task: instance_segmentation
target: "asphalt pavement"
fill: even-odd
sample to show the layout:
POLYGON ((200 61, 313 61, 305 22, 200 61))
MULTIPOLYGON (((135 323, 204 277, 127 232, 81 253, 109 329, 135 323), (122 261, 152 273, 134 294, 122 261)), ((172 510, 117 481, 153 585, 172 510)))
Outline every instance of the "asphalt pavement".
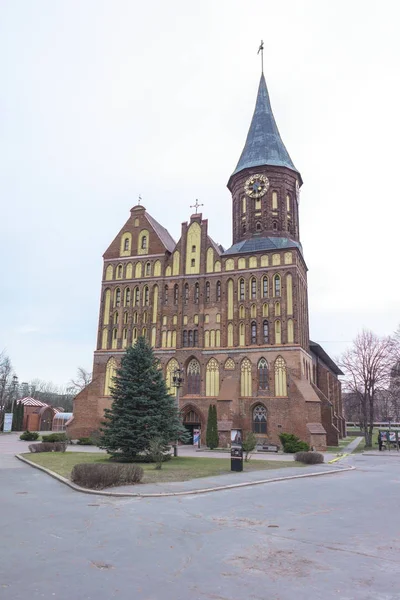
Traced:
POLYGON ((342 462, 356 466, 356 470, 323 477, 300 479, 184 497, 121 499, 77 493, 43 473, 18 462, 11 453, 0 455, 0 596, 1 600, 52 599, 107 600, 116 598, 133 600, 228 600, 239 598, 254 600, 368 600, 400 600, 400 519, 397 493, 400 488, 400 461, 392 457, 355 455, 342 462))

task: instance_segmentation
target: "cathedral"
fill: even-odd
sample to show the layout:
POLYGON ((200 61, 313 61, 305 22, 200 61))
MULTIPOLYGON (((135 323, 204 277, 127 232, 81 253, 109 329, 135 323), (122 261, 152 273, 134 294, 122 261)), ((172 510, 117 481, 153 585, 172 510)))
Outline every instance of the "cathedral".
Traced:
POLYGON ((299 192, 303 182, 282 140, 273 115, 265 79, 262 73, 258 90, 255 109, 242 153, 227 185, 232 197, 232 245, 227 249, 214 242, 208 232, 208 221, 197 211, 182 225, 180 239, 176 242, 165 228, 139 204, 132 208, 128 219, 105 252, 96 350, 94 354, 93 381, 75 398, 73 418, 68 427, 68 434, 75 439, 100 428, 104 409, 111 406, 110 388, 115 371, 126 348, 143 335, 154 349, 171 393, 176 395, 183 421, 189 431, 201 429, 201 442, 205 443, 208 407, 216 404, 220 445, 229 446, 231 428, 253 431, 262 442, 277 443, 281 432, 293 433, 318 450, 337 443, 345 434, 339 369, 321 346, 309 340, 307 270, 299 233, 299 192))

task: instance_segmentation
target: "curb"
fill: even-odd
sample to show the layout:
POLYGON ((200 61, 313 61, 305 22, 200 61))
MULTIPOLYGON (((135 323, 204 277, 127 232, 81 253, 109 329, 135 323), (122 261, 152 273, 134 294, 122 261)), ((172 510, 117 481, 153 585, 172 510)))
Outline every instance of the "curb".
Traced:
POLYGON ((345 453, 327 462, 329 463, 326 464, 331 464, 336 462, 340 460, 349 456, 349 453, 345 453))
POLYGON ((263 484, 303 478, 323 476, 355 470, 355 466, 343 467, 326 472, 310 473, 270 479, 251 482, 246 482, 196 490, 176 492, 144 493, 143 494, 130 492, 107 492, 80 487, 64 477, 40 465, 39 466, 18 454, 14 456, 19 460, 33 467, 46 473, 52 477, 76 491, 92 495, 98 495, 110 497, 134 497, 139 498, 166 497, 194 495, 238 488, 247 487, 263 484))

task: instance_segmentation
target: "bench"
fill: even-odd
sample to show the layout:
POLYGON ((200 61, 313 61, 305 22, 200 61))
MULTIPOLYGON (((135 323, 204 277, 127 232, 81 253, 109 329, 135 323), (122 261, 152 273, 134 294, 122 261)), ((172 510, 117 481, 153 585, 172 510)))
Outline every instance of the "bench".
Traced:
POLYGON ((269 443, 268 441, 262 441, 264 442, 259 442, 256 447, 257 452, 273 452, 277 453, 279 450, 279 446, 276 444, 269 443))

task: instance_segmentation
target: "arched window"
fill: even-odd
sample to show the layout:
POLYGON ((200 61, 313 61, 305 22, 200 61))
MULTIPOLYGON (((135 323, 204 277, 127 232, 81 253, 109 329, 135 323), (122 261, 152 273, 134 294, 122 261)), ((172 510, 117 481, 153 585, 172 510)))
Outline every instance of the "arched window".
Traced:
POLYGON ((269 321, 265 320, 263 322, 263 342, 264 344, 268 344, 269 342, 269 329, 268 322, 269 321))
POLYGON ((134 305, 137 306, 139 305, 140 298, 140 294, 139 287, 135 287, 134 290, 134 305))
POLYGON ((291 210, 291 199, 289 194, 287 194, 286 197, 286 208, 287 212, 290 212, 291 210))
POLYGON ((229 319, 233 319, 233 283, 232 279, 229 279, 227 285, 228 305, 228 313, 227 318, 229 319))
POLYGON ((199 303, 199 284, 197 283, 195 284, 194 293, 194 303, 197 304, 199 303))
POLYGON ((250 314, 251 318, 256 318, 257 314, 257 308, 256 304, 252 304, 251 307, 251 312, 250 314))
POLYGON ((132 279, 132 263, 128 263, 126 266, 126 276, 125 274, 126 279, 132 279))
POLYGON ((135 311, 133 314, 133 323, 136 324, 138 323, 138 313, 135 311))
POLYGON ((262 296, 263 298, 267 298, 268 296, 268 277, 266 276, 264 276, 262 280, 262 296))
POLYGON ((108 345, 108 329, 106 328, 104 328, 102 334, 102 341, 101 348, 103 349, 107 349, 108 345))
POLYGON ((273 221, 273 229, 275 232, 278 228, 278 224, 277 221, 273 221))
POLYGON ((116 327, 114 330, 113 328, 112 341, 112 349, 116 349, 117 347, 118 338, 117 340, 118 332, 117 328, 116 327))
POLYGON ((145 276, 150 276, 151 274, 151 266, 150 262, 147 262, 145 266, 145 276))
POLYGON ((278 195, 276 191, 273 191, 272 194, 272 208, 273 210, 277 210, 278 208, 278 195))
POLYGON ((268 370, 268 366, 267 362, 265 358, 261 358, 258 363, 258 388, 261 390, 267 390, 269 386, 268 370))
POLYGON ((189 347, 193 347, 193 332, 194 331, 190 330, 188 332, 188 345, 189 347))
POLYGON ((287 342, 290 343, 294 343, 294 326, 293 321, 292 319, 288 319, 287 324, 287 342))
POLYGON ((138 262, 135 267, 135 278, 136 278, 140 279, 142 276, 142 263, 138 262))
POLYGON ((245 344, 245 327, 244 323, 240 323, 239 328, 239 346, 244 346, 245 344))
POLYGON ((239 279, 239 283, 238 287, 239 287, 238 293, 239 291, 239 300, 241 301, 245 300, 245 282, 243 278, 241 278, 239 279))
POLYGON ((164 304, 168 304, 168 286, 167 284, 164 288, 164 304))
POLYGON ((221 299, 221 282, 219 281, 217 281, 216 286, 216 300, 218 303, 221 299))
POLYGON ((206 372, 206 396, 216 397, 219 393, 219 366, 217 360, 213 358, 207 363, 206 372))
POLYGON ((281 322, 280 320, 276 320, 275 323, 275 344, 279 345, 282 343, 281 328, 281 322))
POLYGON ((161 274, 161 263, 158 259, 154 264, 154 276, 160 276, 161 274))
POLYGON ((186 283, 184 287, 184 303, 187 304, 188 304, 189 298, 189 285, 186 283))
POLYGON ((189 363, 187 369, 187 393, 191 394, 200 395, 200 364, 196 359, 192 359, 189 363))
POLYGON ((244 317, 245 319, 245 309, 244 305, 240 305, 239 310, 239 318, 243 319, 244 317))
POLYGON ((273 279, 274 287, 274 296, 276 297, 280 297, 281 295, 281 279, 279 274, 275 274, 273 279))
POLYGON ((257 295, 257 283, 256 278, 252 277, 250 281, 250 298, 252 299, 256 299, 257 295))
POLYGON ((281 316, 281 303, 279 302, 275 302, 275 316, 281 316))
POLYGON ((275 366, 274 364, 275 372, 275 395, 278 397, 287 397, 287 381, 286 368, 286 364, 283 358, 280 355, 275 361, 275 366))
POLYGON ((132 333, 132 345, 133 347, 136 343, 138 338, 137 328, 135 327, 134 327, 132 333))
POLYGON ((240 382, 241 386, 241 396, 247 397, 251 397, 252 393, 252 387, 251 368, 251 364, 250 360, 246 358, 242 361, 241 366, 241 378, 240 382))
POLYGON ((132 237, 131 233, 124 233, 121 239, 120 248, 120 254, 121 256, 125 255, 126 256, 130 254, 130 246, 132 237))
POLYGON ((210 332, 207 330, 204 335, 204 343, 205 347, 209 347, 210 345, 210 332))
POLYGON ((152 321, 153 323, 157 323, 158 305, 158 294, 159 290, 157 285, 154 285, 153 290, 153 304, 152 317, 152 321))
POLYGON ((110 289, 106 289, 103 296, 104 300, 103 325, 104 324, 105 325, 109 324, 110 311, 111 301, 111 293, 110 289))
POLYGON ((268 317, 269 315, 269 308, 267 303, 264 303, 262 309, 262 316, 264 317, 268 317))
POLYGON ((210 282, 207 281, 206 283, 205 296, 205 300, 206 302, 210 302, 210 282))
POLYGON ((117 312, 115 312, 114 317, 114 324, 117 325, 119 321, 119 313, 117 312))
POLYGON ((142 329, 142 337, 147 338, 147 329, 148 328, 144 327, 142 329))
POLYGON ((148 306, 149 304, 149 290, 148 286, 145 286, 143 290, 143 306, 148 306))
POLYGON ((115 306, 118 307, 120 306, 121 302, 121 292, 120 288, 116 288, 115 293, 115 306))
POLYGON ((267 413, 266 408, 262 405, 258 405, 253 408, 252 423, 252 429, 253 433, 258 434, 267 434, 267 413))
POLYGON ((167 364, 166 369, 165 379, 167 387, 169 393, 173 395, 176 395, 176 389, 178 389, 173 386, 173 382, 174 372, 178 370, 179 369, 179 365, 176 359, 172 358, 167 364))
POLYGON ((177 305, 178 303, 179 293, 179 289, 178 284, 175 284, 174 287, 174 305, 177 305))
POLYGON ((127 328, 124 328, 122 332, 122 348, 126 348, 127 344, 127 328))
POLYGON ((286 277, 286 288, 287 304, 286 302, 287 308, 287 314, 289 315, 293 315, 293 281, 292 276, 293 275, 289 274, 286 277))
POLYGON ((113 380, 116 374, 116 371, 117 367, 116 362, 114 358, 110 358, 107 363, 106 370, 105 380, 104 393, 105 396, 110 396, 111 394, 111 389, 113 385, 113 380))
POLYGON ((146 311, 143 313, 143 317, 142 317, 144 325, 146 322, 147 324, 148 318, 148 313, 146 311))
POLYGON ((259 232, 262 230, 262 226, 260 222, 257 222, 256 225, 256 231, 259 232))
POLYGON ((257 342, 257 326, 255 321, 254 320, 251 324, 251 344, 256 344, 257 342))
POLYGON ((112 280, 113 278, 113 269, 112 265, 109 265, 106 270, 105 279, 108 280, 112 280))
POLYGON ((182 336, 182 343, 183 347, 187 347, 188 345, 188 332, 185 330, 184 329, 182 336))
POLYGON ((194 330, 193 335, 193 344, 196 348, 198 345, 198 330, 194 330))
POLYGON ((129 306, 130 304, 130 288, 126 288, 125 291, 124 306, 129 306))
POLYGON ((123 267, 120 263, 120 265, 118 265, 117 270, 117 277, 118 279, 122 279, 123 273, 123 267))
POLYGON ((145 235, 143 235, 141 241, 141 249, 147 249, 147 236, 145 235))
POLYGON ((228 323, 227 334, 227 345, 230 347, 234 346, 233 345, 233 325, 231 322, 229 325, 228 323))
POLYGON ((246 212, 246 197, 242 197, 242 213, 245 214, 246 212))

